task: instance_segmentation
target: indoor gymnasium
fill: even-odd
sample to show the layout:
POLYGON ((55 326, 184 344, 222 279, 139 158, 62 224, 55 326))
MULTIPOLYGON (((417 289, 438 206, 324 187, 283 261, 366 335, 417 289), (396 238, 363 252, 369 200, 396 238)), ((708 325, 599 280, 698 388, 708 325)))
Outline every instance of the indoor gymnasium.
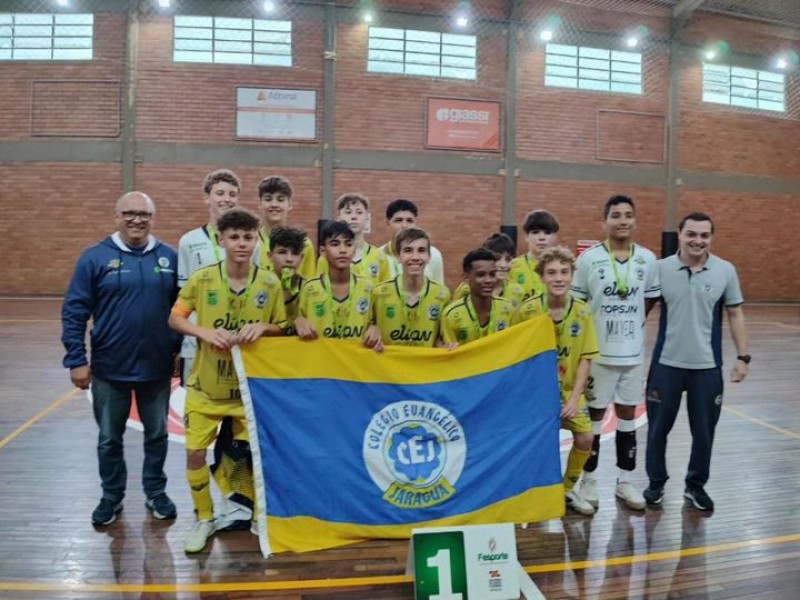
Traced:
POLYGON ((1 0, 0 10, 0 200, 3 216, 0 316, 0 599, 178 599, 498 600, 518 598, 789 600, 800 596, 800 250, 800 2, 795 0, 1 0))

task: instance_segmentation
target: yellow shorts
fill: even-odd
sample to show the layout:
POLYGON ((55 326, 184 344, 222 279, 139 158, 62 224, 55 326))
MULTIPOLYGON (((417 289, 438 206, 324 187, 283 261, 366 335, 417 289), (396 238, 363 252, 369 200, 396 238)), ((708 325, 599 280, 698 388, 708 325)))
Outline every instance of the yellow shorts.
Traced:
MULTIPOLYGON (((592 431, 591 422, 587 405, 584 395, 581 395, 578 404, 578 412, 574 417, 561 420, 561 428, 576 433, 586 433, 592 431)), ((566 398, 562 397, 562 407, 566 402, 566 398)))
POLYGON ((215 441, 219 426, 224 418, 231 417, 233 421, 233 433, 234 439, 248 441, 247 424, 243 405, 241 400, 214 400, 199 390, 191 387, 187 389, 184 412, 185 443, 187 450, 205 450, 215 441))

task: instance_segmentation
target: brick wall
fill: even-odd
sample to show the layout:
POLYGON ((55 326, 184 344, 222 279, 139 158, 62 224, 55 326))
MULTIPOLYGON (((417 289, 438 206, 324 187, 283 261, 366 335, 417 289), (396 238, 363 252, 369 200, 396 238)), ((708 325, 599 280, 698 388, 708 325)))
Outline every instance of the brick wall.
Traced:
POLYGON ((259 67, 217 64, 177 63, 172 60, 173 45, 172 18, 158 15, 140 19, 140 57, 137 105, 137 139, 146 141, 229 144, 235 142, 236 86, 302 89, 316 89, 321 99, 322 89, 323 55, 323 28, 320 22, 293 22, 293 67, 259 67))
POLYGON ((385 173, 357 170, 338 170, 334 180, 335 197, 347 191, 361 191, 371 200, 372 232, 366 238, 373 244, 384 244, 390 239, 385 222, 385 210, 388 203, 395 198, 407 198, 417 203, 419 210, 419 225, 429 231, 433 242, 444 254, 446 282, 453 288, 461 279, 461 260, 466 252, 480 245, 485 238, 501 226, 503 178, 491 176, 444 176, 432 173, 385 173))
MULTIPOLYGON (((294 68, 173 64, 171 19, 155 14, 140 18, 137 111, 138 141, 237 145, 269 148, 320 147, 320 143, 294 144, 235 140, 235 86, 308 88, 318 90, 321 128, 323 97, 323 24, 294 20, 294 68)), ((6 293, 58 294, 64 291, 78 253, 112 229, 112 204, 122 190, 121 167, 116 163, 0 163, 0 201, 5 211, 0 247, 7 259, 3 275, 6 293), (38 232, 32 248, 29 231, 38 232)), ((507 38, 498 24, 491 35, 479 35, 479 70, 477 82, 366 74, 367 29, 362 23, 337 24, 336 103, 334 118, 337 150, 394 150, 439 155, 442 151, 424 149, 426 97, 443 96, 505 101, 507 38)), ((668 62, 663 50, 646 52, 644 95, 634 96, 544 88, 544 51, 527 30, 520 39, 516 136, 521 159, 636 166, 636 162, 598 161, 595 150, 597 114, 602 110, 668 114, 668 62)), ((347 191, 363 191, 373 202, 373 232, 368 239, 381 244, 388 238, 383 217, 386 204, 397 196, 414 199, 421 208, 420 224, 431 231, 435 244, 444 251, 448 284, 459 281, 461 256, 501 225, 504 176, 335 169, 334 198, 347 191)), ((701 69, 697 61, 685 59, 681 75, 680 165, 682 169, 800 180, 800 114, 784 118, 700 102, 701 69)), ((794 233, 800 226, 796 196, 681 189, 678 216, 692 210, 707 210, 717 222, 714 250, 738 265, 747 299, 800 299, 800 282, 779 262, 756 258, 765 247, 792 265, 796 260, 794 233)), ((154 232, 173 245, 182 233, 206 221, 208 214, 199 189, 204 175, 216 166, 233 168, 244 180, 242 205, 257 209, 256 186, 261 177, 278 172, 292 179, 296 192, 292 222, 306 228, 314 239, 321 208, 321 169, 236 165, 137 164, 136 187, 152 195, 159 207, 154 232)), ((562 224, 561 240, 572 247, 578 239, 601 238, 602 201, 614 193, 630 193, 637 201, 640 241, 658 252, 664 223, 665 187, 548 180, 517 180, 516 217, 518 225, 530 209, 545 208, 557 214, 562 224)), ((0 140, 30 140, 31 91, 34 80, 123 80, 126 30, 124 15, 96 14, 95 60, 86 63, 0 62, 0 112, 0 140)), ((797 38, 796 32, 722 17, 701 15, 692 20, 686 39, 700 47, 707 38, 723 38, 742 52, 765 55, 797 38)), ((645 23, 656 36, 668 31, 664 10, 588 11, 573 4, 524 2, 519 15, 534 21, 558 7, 565 22, 602 32, 619 33, 630 25, 645 23)), ((612 149, 653 157, 658 127, 638 127, 628 118, 604 121, 612 149), (633 127, 630 145, 625 145, 626 132, 633 127)), ((457 1, 393 0, 392 6, 406 12, 437 14, 457 1)), ((473 3, 477 15, 503 19, 505 2, 489 0, 473 3)), ((64 116, 71 128, 92 111, 83 110, 64 116)), ((789 88, 791 97, 799 92, 796 77, 789 88)), ((466 156, 498 156, 502 154, 462 153, 466 156)))
POLYGON ((122 187, 121 169, 118 165, 98 164, 33 163, 0 163, 0 178, 3 182, 0 198, 3 209, 3 215, 0 233, 4 263, 3 270, 4 294, 59 294, 66 290, 76 261, 80 253, 113 230, 114 203, 122 187))
MULTIPOLYGON (((124 77, 126 20, 124 16, 114 14, 100 13, 95 16, 94 61, 60 61, 54 62, 40 61, 0 62, 0 116, 0 140, 21 140, 30 138, 32 92, 35 81, 100 80, 122 81, 124 77)), ((95 102, 90 93, 83 97, 85 103, 95 102)), ((92 119, 91 112, 86 112, 81 117, 88 121, 92 119)), ((91 129, 91 123, 87 123, 87 127, 91 129)))

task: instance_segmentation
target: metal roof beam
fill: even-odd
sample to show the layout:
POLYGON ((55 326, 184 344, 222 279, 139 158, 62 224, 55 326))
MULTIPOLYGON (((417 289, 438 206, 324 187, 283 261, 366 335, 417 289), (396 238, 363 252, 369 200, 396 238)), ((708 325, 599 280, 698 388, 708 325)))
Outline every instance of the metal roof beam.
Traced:
POLYGON ((672 8, 672 18, 687 18, 691 16, 691 14, 703 4, 705 0, 681 0, 672 8))

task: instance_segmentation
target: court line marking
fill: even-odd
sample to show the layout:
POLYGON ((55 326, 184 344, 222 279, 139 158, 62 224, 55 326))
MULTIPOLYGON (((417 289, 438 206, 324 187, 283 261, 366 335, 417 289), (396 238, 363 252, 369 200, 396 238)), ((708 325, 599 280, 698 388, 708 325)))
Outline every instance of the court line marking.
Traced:
POLYGON ((62 321, 59 319, 0 319, 0 324, 8 324, 31 323, 58 323, 62 321))
POLYGON ((32 300, 35 301, 59 301, 63 300, 63 296, 4 296, 0 297, 0 301, 6 300, 13 301, 21 301, 19 300, 28 301, 32 300))
POLYGON ((43 417, 57 408, 73 397, 79 392, 84 391, 74 387, 71 391, 56 400, 44 409, 20 426, 10 434, 0 441, 0 450, 29 428, 43 417))
MULTIPOLYGON (((139 593, 229 592, 264 591, 279 591, 313 589, 356 587, 413 583, 413 577, 403 575, 370 577, 262 582, 201 583, 197 584, 84 584, 76 583, 0 582, 0 591, 67 592, 99 593, 104 592, 139 593)), ((785 543, 800 542, 800 533, 782 536, 661 552, 648 554, 591 560, 529 566, 523 569, 529 574, 613 566, 650 562, 785 543)))
POLYGON ((736 409, 727 406, 723 406, 723 409, 751 422, 773 430, 779 433, 796 439, 800 439, 800 434, 771 424, 758 418, 752 417, 736 409))

